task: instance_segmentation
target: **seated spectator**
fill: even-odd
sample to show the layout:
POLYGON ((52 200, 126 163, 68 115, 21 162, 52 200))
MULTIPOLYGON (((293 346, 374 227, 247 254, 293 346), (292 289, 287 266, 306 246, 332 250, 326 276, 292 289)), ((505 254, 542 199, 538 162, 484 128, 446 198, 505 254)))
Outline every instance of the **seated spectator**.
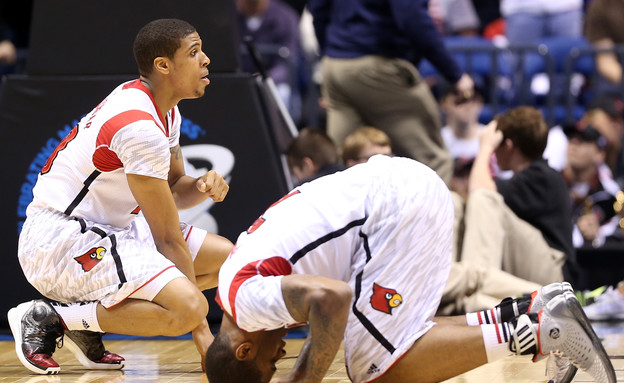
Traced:
POLYGON ((506 22, 506 35, 510 45, 523 45, 536 44, 541 37, 564 36, 576 37, 582 34, 583 0, 565 0, 553 1, 531 0, 501 0, 500 6, 501 13, 506 22))
POLYGON ((604 78, 614 84, 620 84, 622 80, 622 66, 616 54, 609 50, 613 48, 618 44, 624 44, 624 29, 621 28, 621 23, 624 18, 624 5, 621 0, 592 0, 588 6, 585 21, 585 28, 584 33, 586 38, 598 49, 608 51, 603 51, 596 55, 596 69, 604 78))
POLYGON ((532 107, 519 107, 507 111, 483 129, 480 138, 479 150, 469 175, 469 192, 465 210, 456 208, 456 221, 463 221, 465 228, 459 259, 453 265, 442 300, 442 310, 452 307, 456 310, 468 310, 481 309, 505 294, 521 293, 520 288, 527 292, 535 285, 545 285, 554 281, 570 280, 574 276, 575 266, 570 205, 567 187, 560 173, 550 168, 542 157, 548 134, 548 128, 540 112, 532 107), (490 157, 496 155, 501 170, 513 170, 514 174, 510 179, 492 178, 490 157), (539 263, 540 268, 533 267, 539 263))
POLYGON ((468 36, 475 36, 479 35, 480 25, 480 21, 474 6, 471 0, 429 0, 429 13, 443 35, 449 36, 453 35, 468 36))
POLYGON ((605 156, 605 163, 613 174, 613 178, 620 184, 621 189, 624 184, 624 153, 622 150, 622 141, 624 137, 624 103, 620 98, 610 95, 603 95, 593 100, 590 104, 587 112, 583 120, 583 123, 594 126, 602 135, 606 139, 605 156))
POLYGON ((362 127, 347 136, 344 141, 342 147, 342 158, 346 167, 350 167, 356 164, 367 162, 370 157, 377 154, 392 155, 391 139, 381 130, 371 127, 362 127))
POLYGON ((568 162, 562 173, 569 189, 572 206, 573 232, 573 242, 575 247, 581 247, 585 246, 598 247, 603 245, 608 237, 619 231, 619 217, 614 209, 614 205, 619 188, 618 184, 613 180, 610 172, 600 167, 604 163, 605 155, 606 140, 595 127, 576 124, 566 127, 565 131, 569 138, 568 153, 568 162))
POLYGON ((478 152, 479 146, 479 133, 484 126, 479 121, 479 116, 483 108, 483 103, 482 99, 478 93, 474 93, 474 97, 467 99, 463 97, 455 91, 450 91, 443 95, 440 101, 440 105, 446 121, 446 125, 442 128, 441 133, 446 146, 452 157, 454 162, 453 177, 449 185, 450 189, 456 192, 465 200, 468 192, 468 177, 472 164, 478 152))
POLYGON ((312 180, 344 169, 339 157, 338 150, 335 144, 327 134, 322 130, 310 128, 303 128, 289 146, 286 152, 287 159, 290 170, 296 181, 296 186, 312 180))
MULTIPOLYGON (((241 39, 250 37, 260 52, 269 75, 275 83, 281 98, 288 108, 291 104, 291 99, 294 91, 293 87, 295 75, 293 71, 300 53, 299 17, 292 7, 279 0, 236 0, 238 12, 238 25, 239 35, 241 39)), ((241 66, 244 71, 251 73, 259 72, 250 55, 243 55, 241 59, 241 66)))
POLYGON ((572 230, 571 211, 567 187, 561 174, 549 167, 542 157, 548 134, 548 128, 540 112, 533 107, 518 107, 507 111, 483 129, 480 139, 480 147, 469 176, 469 194, 463 219, 465 227, 460 259, 463 263, 497 268, 522 279, 543 285, 556 281, 570 280, 574 277, 575 265, 575 255, 572 243, 572 230), (502 170, 513 170, 514 174, 510 179, 492 178, 490 158, 493 154, 497 157, 498 163, 502 170), (539 268, 534 267, 537 261, 541 264, 539 268))
POLYGON ((33 2, 32 0, 21 0, 19 1, 9 1, 1 2, 0 9, 0 75, 22 73, 25 69, 25 61, 28 49, 30 28, 30 24, 33 2))
MULTIPOLYGON (((605 94, 598 97, 590 102, 585 113, 582 117, 579 122, 584 125, 590 125, 597 129, 606 140, 605 155, 605 164, 601 166, 604 171, 609 171, 613 173, 613 177, 622 188, 624 184, 624 154, 622 151, 622 141, 624 133, 624 102, 618 98, 609 94, 605 94)), ((568 141, 561 126, 556 126, 550 129, 547 148, 544 153, 544 157, 548 160, 549 166, 560 171, 566 166, 568 157, 567 152, 568 141)))

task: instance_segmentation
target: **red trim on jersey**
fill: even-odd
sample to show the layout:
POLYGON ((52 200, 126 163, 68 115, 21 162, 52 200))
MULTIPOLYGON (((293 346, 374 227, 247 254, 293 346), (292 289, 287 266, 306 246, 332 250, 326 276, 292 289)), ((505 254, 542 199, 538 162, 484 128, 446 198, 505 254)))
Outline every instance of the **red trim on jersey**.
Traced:
POLYGON ((154 106, 162 126, 161 128, 168 138, 169 136, 169 128, 167 123, 159 109, 156 103, 150 90, 142 83, 140 79, 138 79, 124 85, 122 89, 137 89, 142 91, 148 95, 154 106))
POLYGON ((215 298, 215 302, 219 305, 222 311, 226 311, 224 307, 223 306, 219 293, 219 290, 217 286, 215 298))
POLYGON ((290 275, 292 272, 292 266, 289 261, 281 257, 272 257, 270 258, 249 263, 239 270, 234 277, 231 283, 228 297, 232 316, 236 322, 237 317, 235 307, 236 295, 241 285, 247 280, 257 275, 266 276, 271 276, 290 275))
POLYGON ((105 309, 110 309, 117 306, 118 305, 127 299, 133 294, 151 282, 162 274, 169 269, 176 267, 175 265, 171 265, 161 271, 145 283, 126 296, 126 297, 114 305, 111 306, 105 309))
POLYGON ((187 242, 193 229, 193 226, 190 226, 189 230, 185 238, 185 242, 187 242))
POLYGON ((138 110, 130 110, 121 113, 111 118, 103 124, 98 134, 96 141, 96 148, 93 155, 93 162, 96 168, 103 172, 109 172, 123 167, 122 163, 114 152, 109 149, 113 136, 122 128, 132 123, 143 120, 155 121, 152 115, 146 112, 138 110))
POLYGON ((129 82, 123 85, 122 89, 124 90, 129 89, 139 89, 143 90, 144 86, 142 86, 140 79, 136 79, 136 80, 129 82))

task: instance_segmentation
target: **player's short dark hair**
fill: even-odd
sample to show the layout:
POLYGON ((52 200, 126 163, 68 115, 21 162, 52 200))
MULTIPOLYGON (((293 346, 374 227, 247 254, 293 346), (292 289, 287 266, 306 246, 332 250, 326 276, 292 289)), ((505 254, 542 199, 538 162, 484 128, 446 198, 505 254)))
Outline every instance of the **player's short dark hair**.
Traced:
POLYGON ((185 21, 177 19, 157 19, 147 24, 140 29, 134 41, 133 48, 134 57, 141 75, 148 75, 152 72, 154 59, 158 57, 164 57, 173 58, 176 51, 180 48, 182 39, 196 31, 195 27, 185 21))
POLYGON ((527 106, 521 106, 509 110, 496 118, 497 122, 497 129, 501 131, 505 139, 510 139, 514 144, 525 156, 531 160, 537 160, 542 158, 547 142, 549 129, 540 110, 527 106))
POLYGON ((255 360, 247 361, 242 361, 238 360, 230 346, 228 337, 221 332, 219 332, 210 346, 207 351, 205 362, 206 375, 210 383, 261 383, 261 374, 256 365, 255 360))

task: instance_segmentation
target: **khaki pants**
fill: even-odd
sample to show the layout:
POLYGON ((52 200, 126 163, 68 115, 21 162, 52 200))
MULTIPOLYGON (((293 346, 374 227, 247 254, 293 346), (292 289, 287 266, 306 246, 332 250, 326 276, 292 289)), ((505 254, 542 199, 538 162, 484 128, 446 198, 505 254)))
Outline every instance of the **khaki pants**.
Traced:
POLYGON ((441 136, 441 119, 438 105, 429 88, 413 65, 405 60, 371 55, 353 59, 337 59, 326 57, 322 60, 323 94, 329 102, 328 119, 328 133, 335 143, 340 147, 348 134, 363 126, 372 126, 385 132, 391 138, 394 154, 412 158, 434 169, 448 185, 452 176, 453 162, 441 136))
POLYGON ((562 266, 565 260, 565 253, 550 247, 539 230, 516 216, 510 208, 506 205, 502 196, 498 192, 487 190, 477 190, 469 195, 464 218, 465 229, 461 259, 464 262, 497 268, 524 279, 544 285, 554 282, 561 282, 563 278, 562 266))
POLYGON ((449 279, 442 298, 441 313, 463 311, 470 312, 489 308, 499 303, 502 298, 533 292, 543 285, 563 280, 562 268, 565 258, 564 253, 549 246, 544 239, 540 231, 515 215, 505 203, 502 196, 498 192, 487 190, 476 190, 470 194, 465 211, 459 206, 461 199, 454 195, 455 211, 455 228, 461 227, 460 222, 464 223, 463 239, 458 234, 454 240, 454 245, 461 244, 454 249, 454 254, 461 254, 452 265, 449 279))

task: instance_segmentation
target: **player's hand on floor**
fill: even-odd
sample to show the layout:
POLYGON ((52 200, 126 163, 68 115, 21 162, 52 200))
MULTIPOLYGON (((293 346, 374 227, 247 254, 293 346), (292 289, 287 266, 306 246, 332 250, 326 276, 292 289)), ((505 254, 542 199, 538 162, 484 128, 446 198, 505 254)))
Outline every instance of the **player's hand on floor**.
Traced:
POLYGON ((202 372, 206 373, 205 372, 205 362, 206 352, 208 348, 214 340, 214 336, 212 334, 209 326, 206 319, 204 319, 199 326, 192 330, 192 337, 195 345, 201 357, 201 364, 202 372))
POLYGON ((224 200, 229 190, 229 186, 223 177, 217 173, 213 170, 211 170, 196 180, 196 186, 198 190, 207 194, 212 199, 216 202, 220 202, 224 200))

